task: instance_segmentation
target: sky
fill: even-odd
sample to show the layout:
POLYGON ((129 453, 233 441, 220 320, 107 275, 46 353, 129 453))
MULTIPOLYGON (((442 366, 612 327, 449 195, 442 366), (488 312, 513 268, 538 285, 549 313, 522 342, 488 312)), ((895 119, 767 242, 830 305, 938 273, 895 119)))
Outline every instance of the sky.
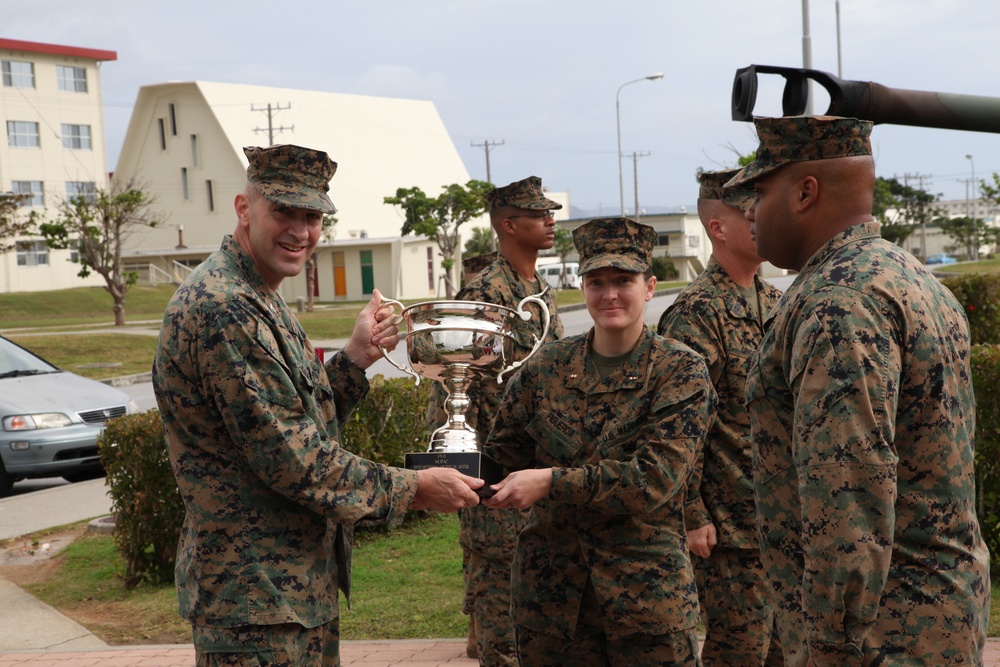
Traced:
MULTIPOLYGON (((693 207, 697 196, 696 171, 735 167, 738 156, 753 151, 758 143, 751 123, 731 120, 731 96, 735 71, 751 64, 801 68, 804 62, 803 4, 808 3, 811 67, 854 81, 872 81, 892 88, 995 97, 1000 105, 1000 3, 995 0, 643 0, 306 0, 221 2, 217 0, 32 0, 5 14, 0 37, 115 51, 118 57, 101 68, 109 168, 114 169, 139 87, 171 81, 210 81, 433 101, 472 179, 487 180, 487 143, 491 182, 501 185, 537 174, 548 190, 569 192, 571 206, 591 216, 619 214, 622 191, 627 211, 634 212, 636 173, 640 210, 659 211, 693 207), (622 154, 620 186, 617 138, 620 129, 622 154), (643 78, 662 72, 658 82, 643 78)), ((877 176, 904 178, 945 199, 965 199, 968 181, 1000 172, 1000 134, 879 124, 872 134, 877 176)), ((761 76, 755 115, 781 115, 781 78, 761 76)), ((820 90, 812 110, 825 112, 829 98, 820 90)), ((316 146, 328 152, 337 161, 337 146, 316 146)), ((280 135, 279 140, 294 143, 294 135, 280 135)))

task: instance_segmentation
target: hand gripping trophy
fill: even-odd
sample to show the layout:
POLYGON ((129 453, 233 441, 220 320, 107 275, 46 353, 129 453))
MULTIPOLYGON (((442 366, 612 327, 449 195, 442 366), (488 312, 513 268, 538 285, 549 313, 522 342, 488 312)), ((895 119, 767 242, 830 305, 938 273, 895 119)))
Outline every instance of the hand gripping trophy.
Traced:
POLYGON ((538 350, 548 333, 550 315, 541 294, 523 298, 516 309, 484 302, 452 300, 423 302, 404 308, 400 302, 386 298, 382 302, 400 308, 406 331, 407 366, 397 364, 383 348, 383 355, 393 366, 415 378, 418 385, 422 377, 441 382, 448 393, 444 406, 448 421, 432 433, 429 451, 405 454, 405 468, 418 469, 433 467, 450 467, 487 481, 479 495, 492 495, 488 485, 501 481, 503 468, 480 452, 477 433, 465 420, 470 403, 467 391, 472 380, 492 378, 502 384, 504 375, 519 367, 538 350), (523 307, 528 303, 537 303, 544 319, 541 337, 532 335, 534 342, 531 352, 522 360, 513 360, 515 329, 531 318, 533 313, 523 307))

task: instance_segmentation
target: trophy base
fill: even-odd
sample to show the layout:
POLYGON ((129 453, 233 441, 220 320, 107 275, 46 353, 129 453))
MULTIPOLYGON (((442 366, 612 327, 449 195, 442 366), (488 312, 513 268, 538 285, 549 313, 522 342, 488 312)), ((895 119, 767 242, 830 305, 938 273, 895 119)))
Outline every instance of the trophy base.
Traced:
POLYGON ((485 483, 476 493, 482 498, 490 498, 495 492, 488 487, 504 479, 504 472, 502 466, 494 460, 478 451, 457 452, 453 451, 443 451, 439 452, 428 452, 406 453, 404 457, 404 467, 413 470, 420 470, 435 467, 442 467, 453 468, 464 474, 472 477, 484 479, 485 483))

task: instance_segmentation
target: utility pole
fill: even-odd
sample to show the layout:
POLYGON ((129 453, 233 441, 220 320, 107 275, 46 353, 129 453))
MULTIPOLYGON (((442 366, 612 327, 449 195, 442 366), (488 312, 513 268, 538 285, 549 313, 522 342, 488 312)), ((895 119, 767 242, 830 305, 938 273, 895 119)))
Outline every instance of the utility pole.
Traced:
POLYGON ((640 157, 650 156, 650 152, 641 153, 633 152, 631 156, 633 161, 633 169, 635 206, 634 217, 635 221, 639 221, 640 215, 638 196, 637 160, 640 157))
POLYGON ((489 156, 491 146, 497 146, 504 145, 504 141, 502 138, 499 142, 495 141, 486 140, 481 144, 471 143, 471 147, 481 147, 485 149, 486 165, 486 182, 492 183, 491 177, 490 162, 489 156))
POLYGON ((282 126, 278 127, 274 127, 273 122, 273 117, 278 111, 290 109, 290 101, 285 108, 276 103, 273 107, 271 103, 267 104, 266 108, 256 108, 253 104, 250 109, 253 111, 266 112, 268 121, 266 129, 260 128, 254 128, 253 132, 258 133, 263 132, 267 132, 268 136, 268 146, 273 146, 275 133, 279 133, 283 131, 294 131, 294 126, 288 127, 282 126))

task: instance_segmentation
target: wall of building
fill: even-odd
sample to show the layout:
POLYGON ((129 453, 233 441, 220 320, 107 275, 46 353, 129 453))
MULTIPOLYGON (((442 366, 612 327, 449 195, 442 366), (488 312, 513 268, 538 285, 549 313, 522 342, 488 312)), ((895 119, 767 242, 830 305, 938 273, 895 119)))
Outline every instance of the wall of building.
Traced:
MULTIPOLYGON (((100 72, 99 63, 117 58, 114 52, 0 39, 0 60, 34 64, 34 86, 0 85, 0 126, 3 130, 3 139, 0 143, 0 191, 12 191, 14 182, 41 182, 44 199, 43 205, 23 207, 24 214, 34 211, 50 219, 55 219, 60 204, 67 198, 67 181, 90 183, 97 189, 107 189, 108 185, 100 72), (7 128, 8 121, 38 123, 38 146, 13 147, 7 128), (59 89, 57 71, 59 65, 84 69, 87 91, 81 92, 59 89), (90 147, 68 148, 63 146, 63 124, 89 128, 90 147)), ((51 251, 47 265, 19 266, 14 250, 0 255, 0 292, 35 291, 104 284, 99 276, 84 280, 76 276, 79 266, 66 261, 70 251, 51 251)))

